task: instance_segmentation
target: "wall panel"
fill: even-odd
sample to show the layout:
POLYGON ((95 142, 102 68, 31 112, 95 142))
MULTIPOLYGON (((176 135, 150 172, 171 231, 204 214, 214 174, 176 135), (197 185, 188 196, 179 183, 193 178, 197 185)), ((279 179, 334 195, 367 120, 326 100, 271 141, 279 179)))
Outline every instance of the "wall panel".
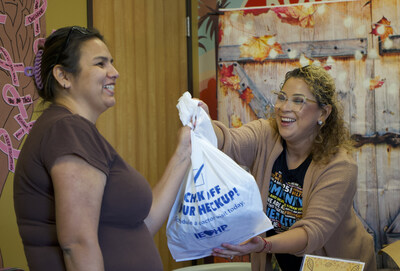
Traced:
MULTIPOLYGON (((177 138, 177 131, 181 125, 176 107, 177 101, 187 88, 187 66, 185 16, 185 1, 125 0, 115 1, 93 0, 93 26, 99 29, 104 36, 114 58, 116 67, 120 73, 120 77, 117 81, 116 92, 117 105, 102 115, 97 124, 99 129, 127 162, 143 174, 152 186, 156 184, 162 174, 169 159, 174 151, 177 138)), ((154 238, 161 254, 165 270, 169 270, 190 264, 186 262, 176 263, 171 257, 166 243, 165 226, 154 238)))

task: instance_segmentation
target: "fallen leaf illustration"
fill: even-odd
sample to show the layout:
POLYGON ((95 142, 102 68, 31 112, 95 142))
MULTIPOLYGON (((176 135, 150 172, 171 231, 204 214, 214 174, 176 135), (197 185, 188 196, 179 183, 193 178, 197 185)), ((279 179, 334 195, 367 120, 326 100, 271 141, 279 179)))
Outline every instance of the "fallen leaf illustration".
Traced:
POLYGON ((237 128, 242 126, 243 124, 240 117, 234 114, 232 115, 231 116, 231 125, 233 128, 237 128))
POLYGON ((234 74, 233 72, 234 68, 233 64, 228 66, 224 65, 220 66, 219 72, 219 76, 220 86, 221 87, 224 94, 226 95, 229 89, 234 90, 239 90, 240 88, 240 80, 239 76, 234 74))
POLYGON ((380 76, 376 76, 375 78, 370 79, 370 84, 369 89, 372 90, 379 88, 384 84, 385 80, 385 79, 380 80, 380 76))
POLYGON ((220 78, 229 77, 234 76, 233 72, 234 66, 232 65, 227 66, 224 64, 223 64, 220 69, 219 71, 220 75, 220 78))
POLYGON ((297 25, 304 28, 312 28, 315 24, 313 16, 317 9, 314 5, 298 5, 300 6, 286 7, 277 7, 272 9, 277 15, 281 22, 290 24, 291 25, 297 25))
POLYGON ((240 96, 241 99, 247 103, 245 104, 249 104, 254 97, 254 96, 251 89, 247 87, 240 96))
POLYGON ((280 44, 275 40, 275 36, 267 35, 260 37, 252 37, 249 42, 247 42, 240 46, 240 50, 241 52, 240 57, 250 57, 257 61, 261 61, 267 58, 270 54, 273 49, 275 54, 283 54, 282 48, 280 44))
POLYGON ((383 16, 382 19, 375 23, 371 32, 371 34, 381 37, 382 43, 388 36, 393 34, 393 29, 391 25, 390 24, 392 23, 383 16))
POLYGON ((239 90, 240 88, 240 80, 239 76, 235 75, 233 76, 224 78, 222 81, 225 85, 227 85, 230 89, 235 90, 239 90))
POLYGON ((247 9, 243 11, 243 15, 251 14, 255 16, 257 16, 261 14, 267 13, 270 9, 271 8, 260 8, 258 9, 247 9))

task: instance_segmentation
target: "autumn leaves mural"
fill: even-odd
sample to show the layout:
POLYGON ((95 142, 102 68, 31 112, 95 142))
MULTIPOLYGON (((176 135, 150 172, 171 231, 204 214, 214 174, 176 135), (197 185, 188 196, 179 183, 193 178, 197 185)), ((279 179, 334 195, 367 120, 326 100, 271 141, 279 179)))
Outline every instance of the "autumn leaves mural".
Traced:
MULTIPOLYGON (((266 8, 247 8, 231 11, 219 12, 220 19, 218 25, 218 45, 225 35, 230 35, 232 30, 237 27, 233 25, 240 17, 265 15, 265 13, 272 13, 276 15, 276 20, 300 29, 311 29, 315 27, 317 17, 326 16, 330 9, 325 5, 308 3, 300 5, 288 5, 266 8), (224 16, 231 17, 227 20, 221 19, 224 16)), ((261 63, 281 58, 283 53, 287 55, 287 61, 297 61, 299 66, 303 66, 312 64, 322 66, 327 70, 331 69, 336 60, 331 56, 323 58, 313 58, 300 51, 292 50, 283 51, 282 40, 278 39, 275 33, 270 35, 252 36, 244 39, 238 44, 240 52, 239 61, 257 62, 261 63)), ((249 104, 254 97, 253 90, 247 85, 245 89, 240 85, 242 80, 236 72, 235 74, 234 64, 221 62, 218 68, 218 77, 219 87, 224 95, 227 95, 228 91, 239 91, 239 96, 245 104, 249 104)), ((384 48, 390 48, 393 44, 389 36, 393 34, 393 29, 389 20, 383 16, 381 19, 370 26, 370 34, 379 37, 379 41, 384 48)), ((363 84, 371 91, 376 89, 382 87, 386 80, 379 75, 364 80, 363 84)), ((352 57, 357 60, 363 60, 366 53, 356 49, 352 57)), ((370 50, 368 57, 377 59, 378 55, 376 50, 370 50)), ((347 17, 344 21, 345 26, 351 27, 351 17, 347 17)), ((240 117, 235 116, 239 121, 230 124, 236 126, 240 121, 240 117)), ((366 2, 362 8, 366 8, 371 2, 366 2)), ((225 1, 223 6, 228 6, 225 1)), ((225 10, 223 7, 219 10, 225 10)))

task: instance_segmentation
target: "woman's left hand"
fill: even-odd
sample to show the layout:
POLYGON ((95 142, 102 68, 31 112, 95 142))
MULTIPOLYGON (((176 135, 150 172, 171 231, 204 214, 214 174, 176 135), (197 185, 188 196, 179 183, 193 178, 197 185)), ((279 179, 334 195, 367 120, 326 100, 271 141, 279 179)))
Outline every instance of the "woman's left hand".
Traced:
POLYGON ((221 257, 231 259, 236 256, 241 256, 249 254, 253 252, 257 252, 262 250, 264 246, 264 243, 259 236, 257 236, 241 244, 237 245, 233 245, 228 243, 223 243, 221 246, 224 248, 214 248, 212 254, 212 256, 221 257))

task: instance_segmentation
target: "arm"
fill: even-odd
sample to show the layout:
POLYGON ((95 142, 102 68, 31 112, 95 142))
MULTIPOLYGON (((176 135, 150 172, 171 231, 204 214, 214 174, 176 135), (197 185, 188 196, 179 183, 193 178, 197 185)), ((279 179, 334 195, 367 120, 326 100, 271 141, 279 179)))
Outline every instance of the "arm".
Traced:
MULTIPOLYGON (((218 148, 233 159, 237 164, 251 168, 258 153, 261 143, 270 139, 268 126, 257 120, 256 121, 252 121, 238 128, 230 128, 218 121, 212 121, 212 125, 218 141, 218 148)), ((198 104, 202 108, 208 113, 208 107, 203 101, 198 104)))
MULTIPOLYGON (((311 181, 304 182, 314 187, 309 188, 307 195, 303 194, 303 218, 295 223, 288 231, 264 239, 271 243, 273 253, 290 253, 298 256, 312 252, 324 246, 327 240, 329 240, 337 228, 342 222, 344 217, 351 208, 356 186, 357 168, 355 164, 349 161, 344 156, 340 156, 333 162, 324 168, 316 181, 311 183, 311 181)), ((260 251, 264 242, 258 237, 250 240, 249 244, 245 244, 234 246, 222 244, 228 250, 214 250, 215 256, 228 257, 232 255, 243 255, 247 253, 260 251)))
POLYGON ((264 242, 261 237, 258 236, 253 238, 248 242, 242 244, 236 245, 225 243, 221 244, 223 248, 217 248, 213 249, 213 256, 229 258, 232 256, 240 256, 255 252, 258 253, 287 253, 294 254, 299 251, 303 250, 306 247, 308 238, 305 230, 301 228, 296 228, 264 239, 264 242))
POLYGON ((154 235, 161 227, 164 222, 167 218, 174 202, 179 189, 187 171, 190 161, 191 148, 190 143, 190 129, 188 126, 181 128, 179 138, 179 143, 172 157, 169 162, 161 179, 153 189, 153 201, 149 215, 145 220, 145 222, 151 234, 154 235))
POLYGON ((303 218, 295 223, 290 229, 302 227, 307 233, 308 237, 308 243, 305 249, 295 254, 302 255, 320 249, 325 246, 327 241, 334 237, 332 236, 341 225, 352 223, 346 220, 352 216, 348 215, 352 212, 353 199, 357 188, 357 166, 353 160, 349 160, 349 156, 339 155, 319 173, 316 178, 309 187, 304 186, 303 203, 303 218))
POLYGON ((66 270, 104 270, 103 259, 98 240, 98 228, 101 204, 106 180, 106 175, 98 169, 90 165, 80 157, 73 155, 67 155, 57 159, 51 170, 51 175, 54 187, 56 212, 56 225, 58 238, 64 257, 66 270))

